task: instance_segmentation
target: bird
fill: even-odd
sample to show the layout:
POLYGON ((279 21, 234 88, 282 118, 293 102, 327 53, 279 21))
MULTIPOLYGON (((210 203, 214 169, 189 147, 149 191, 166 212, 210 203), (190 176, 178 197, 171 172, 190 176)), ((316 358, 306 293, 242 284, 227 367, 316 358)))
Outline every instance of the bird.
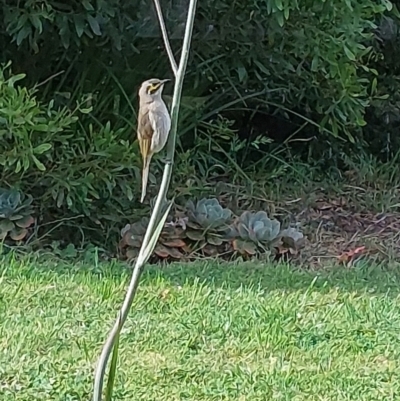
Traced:
POLYGON ((143 82, 140 87, 139 92, 139 105, 137 133, 141 155, 143 160, 142 175, 142 186, 141 203, 143 203, 146 193, 149 171, 150 162, 154 154, 160 152, 166 144, 171 126, 171 120, 169 112, 162 98, 163 85, 171 79, 165 79, 161 80, 156 78, 152 78, 143 82))

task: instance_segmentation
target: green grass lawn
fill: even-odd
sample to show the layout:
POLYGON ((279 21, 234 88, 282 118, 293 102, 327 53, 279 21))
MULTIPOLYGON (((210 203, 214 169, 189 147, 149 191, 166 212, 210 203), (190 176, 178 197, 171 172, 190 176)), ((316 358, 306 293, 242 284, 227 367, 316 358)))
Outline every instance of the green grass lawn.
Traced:
MULTIPOLYGON (((328 269, 324 272, 295 271, 283 266, 243 265, 218 265, 204 262, 184 266, 176 265, 163 268, 151 268, 144 274, 139 293, 121 337, 121 348, 115 394, 115 400, 253 400, 336 400, 391 401, 400 398, 400 314, 399 277, 393 269, 359 267, 355 270, 328 269)), ((2 259, 0 271, 0 400, 5 401, 90 400, 94 366, 106 335, 113 323, 124 296, 130 273, 116 264, 91 266, 23 259, 19 261, 2 259)))

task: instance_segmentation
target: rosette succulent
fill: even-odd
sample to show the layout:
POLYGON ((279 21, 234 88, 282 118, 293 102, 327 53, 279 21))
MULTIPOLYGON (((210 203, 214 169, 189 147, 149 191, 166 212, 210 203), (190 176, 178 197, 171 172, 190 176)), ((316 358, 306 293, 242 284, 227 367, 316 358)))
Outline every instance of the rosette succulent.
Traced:
POLYGON ((236 222, 234 229, 231 231, 230 235, 234 237, 233 246, 235 250, 243 254, 255 255, 260 250, 270 246, 278 239, 280 232, 280 222, 274 219, 269 218, 266 212, 262 211, 254 213, 246 211, 239 218, 236 222))
POLYGON ((187 215, 188 217, 186 234, 188 238, 195 242, 194 247, 198 249, 202 249, 205 254, 212 255, 216 255, 223 251, 224 245, 229 239, 227 235, 229 231, 229 226, 232 221, 232 211, 221 206, 217 199, 212 199, 202 199, 195 203, 192 201, 187 202, 187 215))
POLYGON ((303 233, 297 229, 293 227, 289 227, 289 228, 282 230, 280 234, 280 237, 282 245, 281 248, 289 251, 290 253, 295 254, 302 248, 304 247, 305 243, 305 239, 303 233))
POLYGON ((4 240, 9 236, 12 240, 19 241, 25 238, 28 233, 28 228, 33 225, 35 220, 32 215, 33 211, 31 205, 33 200, 31 196, 26 197, 18 191, 13 189, 0 189, 0 240, 4 240))

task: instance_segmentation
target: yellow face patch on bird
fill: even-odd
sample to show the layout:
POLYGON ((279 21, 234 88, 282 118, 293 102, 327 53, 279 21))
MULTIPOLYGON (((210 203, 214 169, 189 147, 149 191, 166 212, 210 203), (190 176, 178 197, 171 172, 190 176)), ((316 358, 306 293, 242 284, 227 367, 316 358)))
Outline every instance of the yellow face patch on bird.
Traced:
POLYGON ((146 90, 147 94, 152 95, 153 95, 167 82, 171 80, 169 79, 166 79, 162 80, 158 80, 155 82, 150 82, 148 85, 146 90))
POLYGON ((152 95, 152 94, 156 93, 159 88, 161 87, 162 83, 160 82, 156 83, 153 83, 149 85, 147 89, 147 93, 152 95))

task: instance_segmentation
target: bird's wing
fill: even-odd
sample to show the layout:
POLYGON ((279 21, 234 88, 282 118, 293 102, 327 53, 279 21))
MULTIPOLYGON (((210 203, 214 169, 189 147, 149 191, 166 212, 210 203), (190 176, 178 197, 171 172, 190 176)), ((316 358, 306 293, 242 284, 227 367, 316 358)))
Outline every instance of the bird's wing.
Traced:
POLYGON ((149 155, 153 136, 153 127, 150 121, 149 116, 149 111, 147 111, 139 115, 138 122, 138 129, 137 131, 141 153, 145 159, 149 155))
POLYGON ((164 112, 160 110, 150 110, 148 114, 150 123, 153 129, 153 136, 152 140, 151 149, 155 152, 159 152, 164 146, 167 140, 168 136, 171 126, 171 121, 168 112, 164 112))

